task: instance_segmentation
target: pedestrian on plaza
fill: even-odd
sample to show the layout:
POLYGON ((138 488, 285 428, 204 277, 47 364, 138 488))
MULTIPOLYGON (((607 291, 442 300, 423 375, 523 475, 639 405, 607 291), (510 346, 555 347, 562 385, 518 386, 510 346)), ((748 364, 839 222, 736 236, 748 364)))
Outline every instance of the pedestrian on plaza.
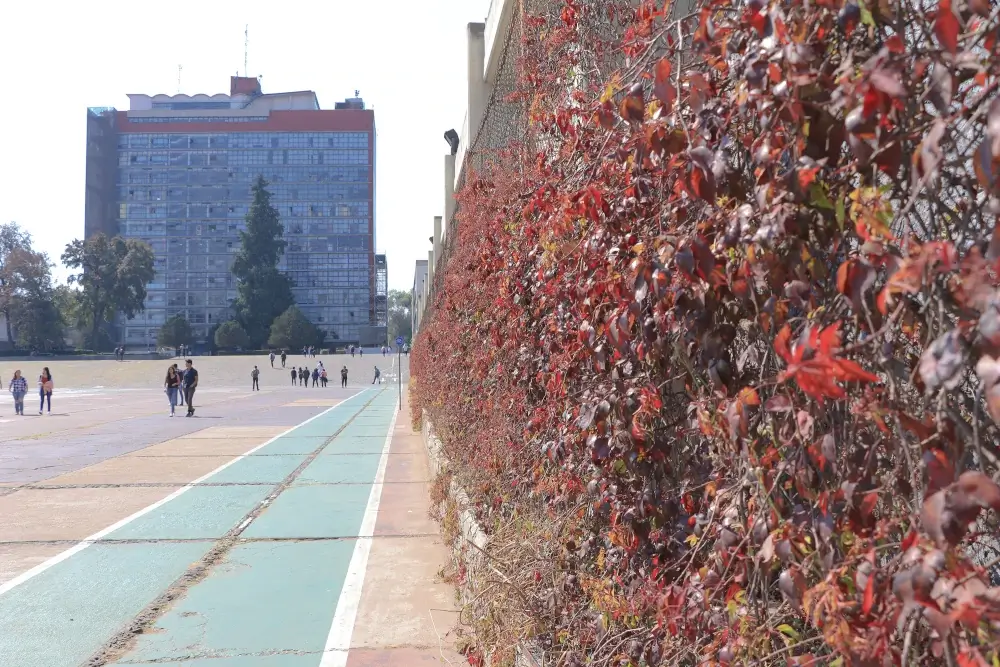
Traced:
POLYGON ((185 396, 185 400, 187 404, 187 417, 193 416, 195 412, 193 405, 193 397, 199 381, 198 372, 193 366, 193 362, 190 358, 185 361, 186 367, 182 377, 183 379, 183 389, 185 396))
POLYGON ((275 354, 273 350, 270 353, 270 363, 272 368, 274 368, 275 354))
POLYGON ((280 356, 281 364, 282 368, 286 367, 287 352, 283 349, 280 356))
POLYGON ((374 369, 374 378, 372 383, 373 385, 377 382, 376 381, 380 384, 381 384, 381 373, 380 369, 376 366, 374 369))
POLYGON ((340 371, 342 387, 346 387, 348 378, 348 370, 345 364, 340 371))
POLYGON ((259 391, 259 370, 256 364, 251 372, 252 384, 252 390, 259 391))
POLYGON ((177 370, 176 364, 168 367, 167 373, 165 378, 164 385, 165 392, 168 398, 170 409, 169 417, 175 416, 175 408, 177 404, 180 391, 181 382, 181 378, 177 370))
POLYGON ((27 392, 27 380, 22 375, 20 370, 16 370, 12 379, 9 385, 9 389, 13 396, 15 405, 15 410, 17 415, 24 416, 24 399, 27 392))
POLYGON ((304 367, 300 367, 298 372, 299 376, 299 387, 306 383, 306 379, 308 376, 308 371, 304 367))
POLYGON ((291 374, 292 386, 295 386, 298 374, 296 369, 292 368, 294 369, 291 369, 291 374))
POLYGON ((39 415, 43 415, 43 410, 46 406, 46 398, 48 402, 47 411, 51 416, 51 398, 54 385, 52 376, 48 367, 44 367, 38 381, 40 396, 40 404, 39 415))
POLYGON ((177 397, 177 404, 182 407, 185 406, 185 403, 183 387, 183 375, 177 363, 174 363, 172 366, 176 375, 177 375, 180 380, 178 388, 177 397))
POLYGON ((318 369, 314 369, 312 372, 312 385, 314 388, 318 386, 320 374, 318 369))
POLYGON ((362 357, 364 352, 363 347, 359 346, 359 356, 362 357))
POLYGON ((320 372, 320 381, 323 388, 327 387, 328 382, 328 378, 326 369, 322 368, 320 372))

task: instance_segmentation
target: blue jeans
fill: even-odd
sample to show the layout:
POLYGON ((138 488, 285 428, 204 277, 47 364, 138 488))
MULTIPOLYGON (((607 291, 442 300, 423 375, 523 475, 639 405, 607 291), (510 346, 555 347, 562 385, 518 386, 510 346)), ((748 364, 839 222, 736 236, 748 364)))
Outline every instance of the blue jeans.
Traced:
POLYGON ((15 408, 16 414, 20 414, 23 415, 24 409, 24 399, 27 392, 13 392, 13 395, 15 403, 15 408))
POLYGON ((171 387, 167 389, 167 394, 170 406, 170 410, 171 414, 174 414, 178 399, 179 392, 177 387, 171 387))
POLYGON ((48 404, 48 412, 51 412, 51 398, 52 392, 48 391, 40 390, 40 407, 39 412, 41 413, 45 407, 47 398, 48 404))

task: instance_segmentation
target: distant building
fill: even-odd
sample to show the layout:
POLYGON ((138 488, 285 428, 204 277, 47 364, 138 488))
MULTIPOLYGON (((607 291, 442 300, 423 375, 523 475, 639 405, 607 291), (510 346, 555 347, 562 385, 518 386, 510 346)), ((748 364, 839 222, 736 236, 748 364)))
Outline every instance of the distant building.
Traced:
POLYGON ((307 317, 327 333, 328 342, 378 344, 385 339, 385 291, 378 292, 375 247, 375 116, 358 96, 323 111, 313 91, 264 94, 257 78, 232 77, 229 95, 129 95, 131 109, 88 108, 85 235, 101 232, 146 240, 154 249, 156 277, 149 286, 145 312, 120 325, 119 336, 127 345, 138 347, 153 341, 165 320, 179 313, 187 318, 199 340, 205 340, 212 325, 229 319, 237 288, 230 269, 251 199, 250 186, 262 174, 283 222, 286 249, 279 267, 293 279, 295 301, 307 317))

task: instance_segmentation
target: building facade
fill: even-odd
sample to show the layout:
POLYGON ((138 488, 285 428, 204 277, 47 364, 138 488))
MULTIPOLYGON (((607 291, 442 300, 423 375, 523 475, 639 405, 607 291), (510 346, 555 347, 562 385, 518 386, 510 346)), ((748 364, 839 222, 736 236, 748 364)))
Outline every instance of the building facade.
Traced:
POLYGON ((119 325, 120 340, 132 348, 154 343, 161 324, 179 313, 189 321, 199 342, 207 339, 212 326, 230 319, 238 288, 230 269, 251 200, 251 185, 262 174, 282 221, 286 246, 279 268, 293 279, 296 304, 311 321, 326 332, 328 342, 382 344, 385 339, 385 295, 377 281, 377 262, 385 272, 385 256, 375 257, 375 114, 357 96, 338 104, 335 110, 322 110, 313 91, 265 94, 256 78, 231 77, 230 95, 130 95, 130 110, 88 109, 85 235, 101 232, 145 240, 154 249, 156 276, 148 288, 145 312, 119 325))

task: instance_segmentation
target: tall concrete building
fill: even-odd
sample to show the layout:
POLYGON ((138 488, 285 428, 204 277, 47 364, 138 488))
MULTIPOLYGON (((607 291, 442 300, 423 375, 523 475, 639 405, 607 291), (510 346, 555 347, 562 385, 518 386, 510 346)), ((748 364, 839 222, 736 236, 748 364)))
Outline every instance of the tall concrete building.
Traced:
POLYGON ((160 326, 169 318, 180 313, 190 322, 198 340, 206 340, 211 327, 230 318, 237 287, 230 269, 251 200, 251 186, 260 174, 268 181, 273 203, 281 217, 287 246, 279 267, 293 279, 295 301, 308 318, 327 333, 327 341, 384 344, 387 316, 385 255, 376 255, 375 196, 375 116, 358 96, 336 104, 336 109, 322 111, 314 91, 263 94, 258 78, 231 77, 229 95, 129 95, 130 109, 88 108, 85 235, 103 232, 147 241, 154 250, 156 275, 149 287, 145 311, 132 320, 119 322, 118 337, 132 348, 154 343, 160 326))

